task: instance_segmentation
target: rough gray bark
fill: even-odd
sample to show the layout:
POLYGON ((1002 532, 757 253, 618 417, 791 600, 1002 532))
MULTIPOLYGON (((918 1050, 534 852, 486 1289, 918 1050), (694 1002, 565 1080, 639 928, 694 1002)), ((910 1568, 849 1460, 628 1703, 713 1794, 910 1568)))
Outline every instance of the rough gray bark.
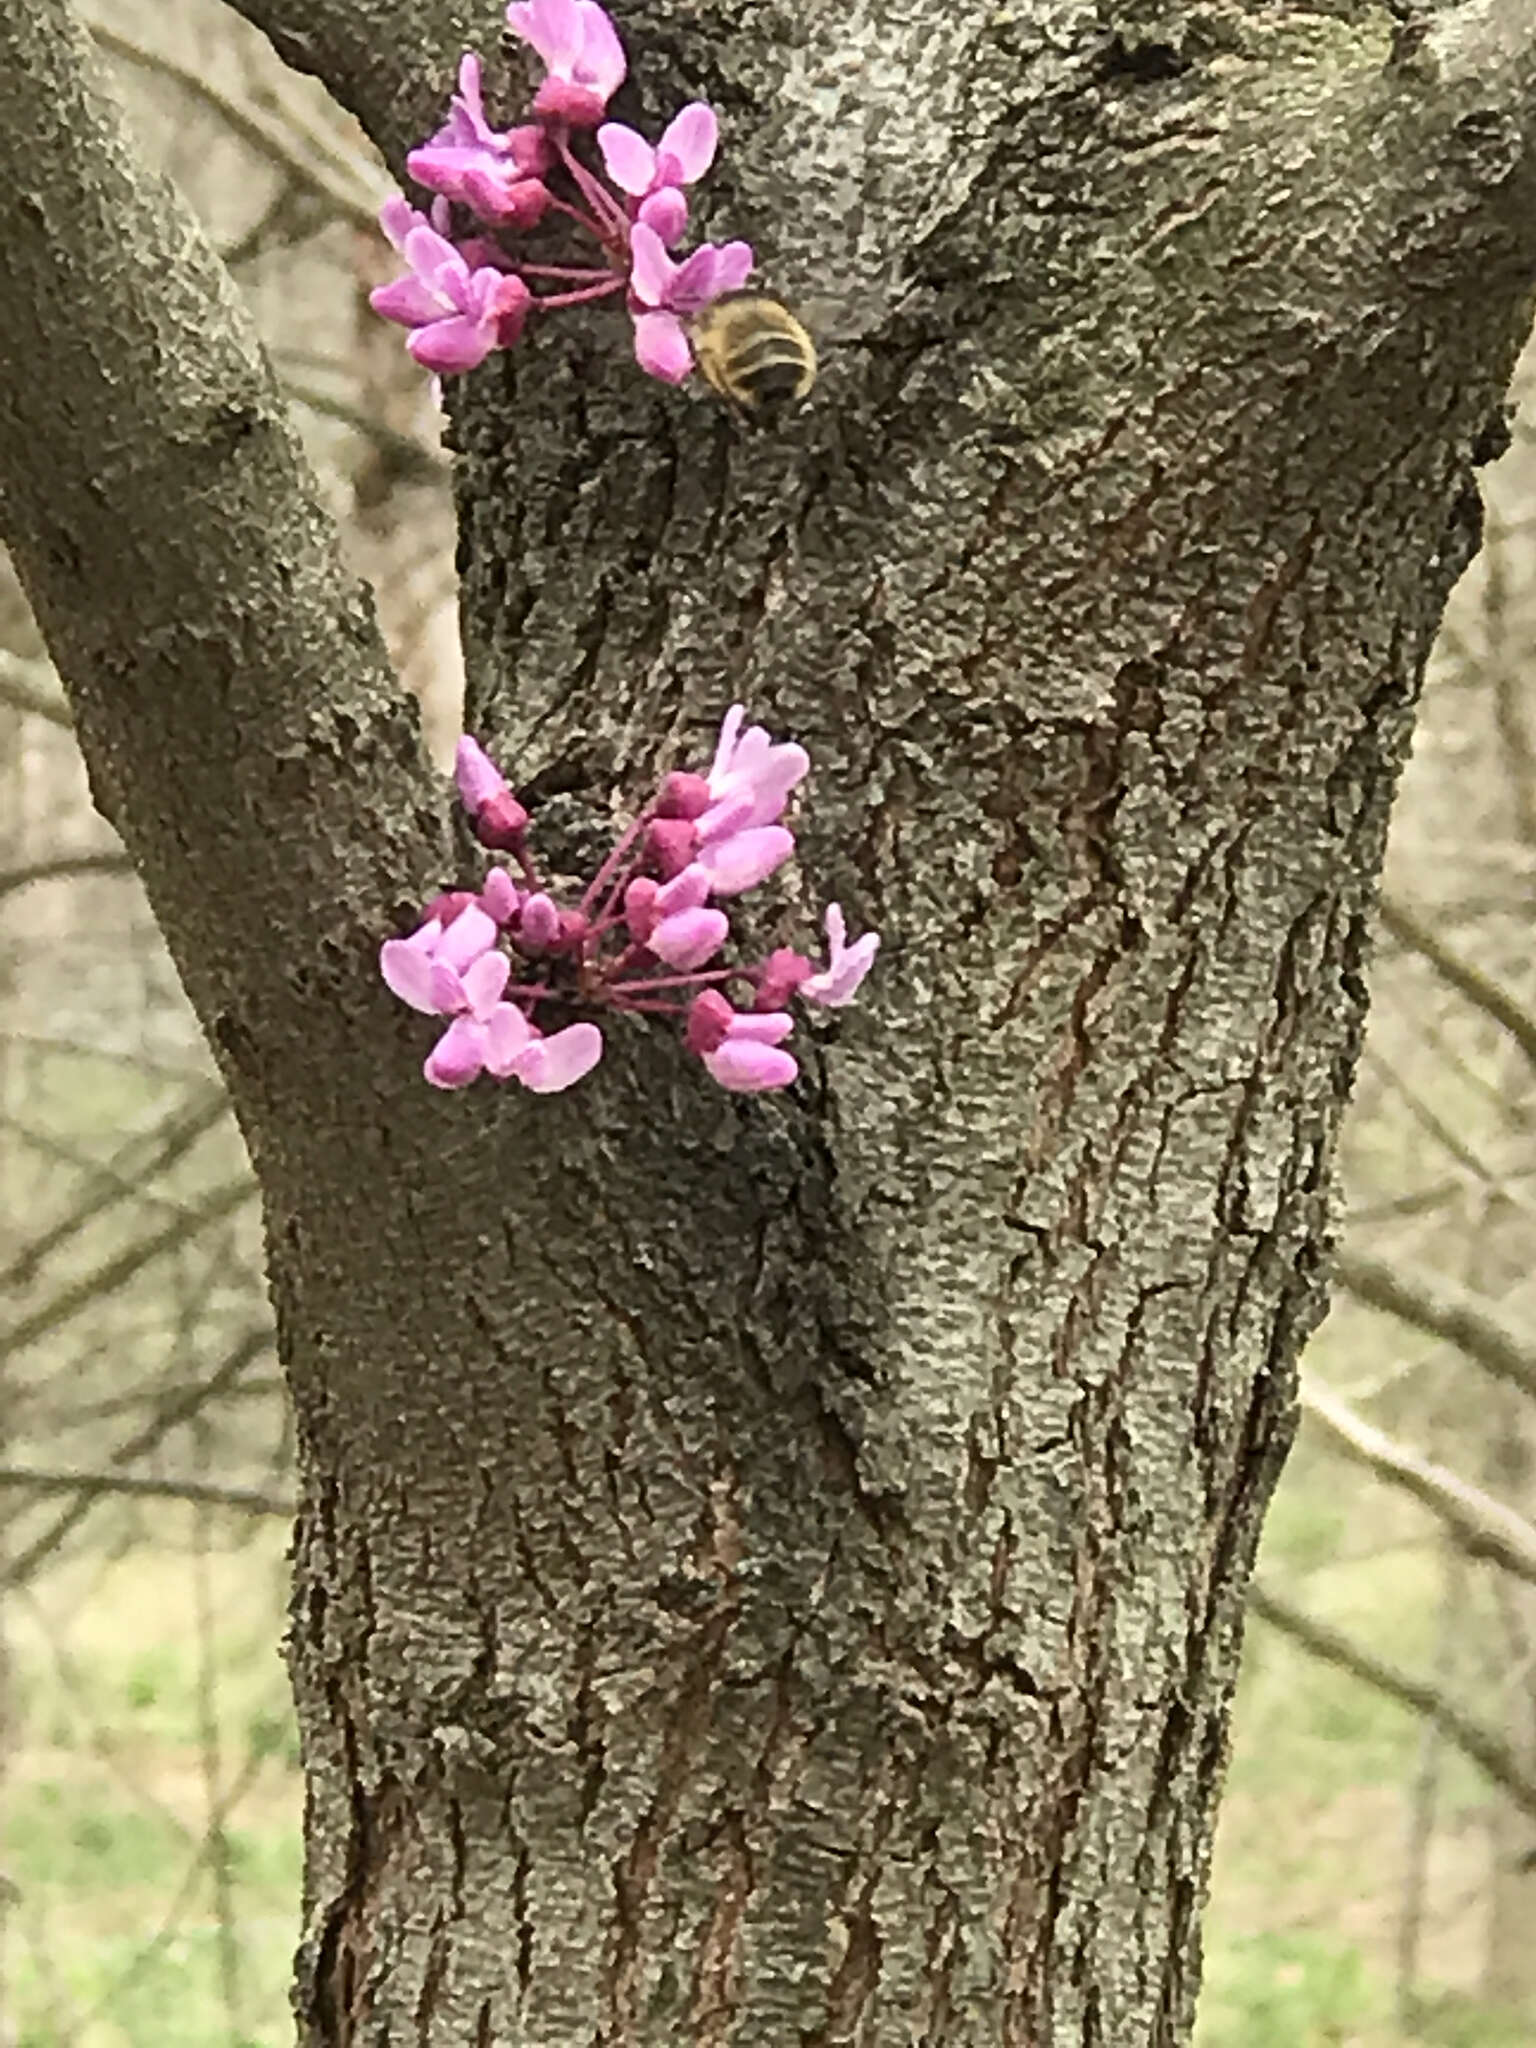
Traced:
MULTIPOLYGON (((729 114, 715 225, 751 232, 780 287, 853 279, 860 299, 819 401, 779 439, 745 439, 710 404, 644 387, 616 324, 578 325, 475 377, 458 410, 473 728, 500 738, 573 834, 704 737, 733 695, 808 741, 818 768, 802 849, 815 886, 889 934, 870 1011, 828 1029, 793 1101, 723 1101, 664 1040, 624 1039, 572 1098, 430 1097, 415 1078, 421 1048, 373 980, 381 914, 425 888, 447 826, 324 538, 246 329, 172 200, 145 191, 50 0, 0 0, 0 187, 15 288, 0 319, 0 509, 71 697, 100 798, 138 861, 229 1078, 261 1177, 304 1466, 291 1651, 312 1796, 300 2031, 310 2042, 1173 2047, 1186 2039, 1245 1580, 1292 1416, 1294 1354, 1318 1311, 1330 1148, 1360 1029, 1365 924, 1422 655, 1477 525, 1470 466, 1507 374, 1536 257, 1536 54, 1523 0, 1458 10, 1411 56, 1369 7, 1214 6, 1157 35, 1073 0, 941 13, 923 4, 632 7, 621 19, 650 111, 702 88, 729 114)), ((385 0, 251 0, 242 8, 399 152, 435 83, 402 69, 385 0)), ((459 25, 420 6, 409 48, 440 32, 444 87, 459 25)))

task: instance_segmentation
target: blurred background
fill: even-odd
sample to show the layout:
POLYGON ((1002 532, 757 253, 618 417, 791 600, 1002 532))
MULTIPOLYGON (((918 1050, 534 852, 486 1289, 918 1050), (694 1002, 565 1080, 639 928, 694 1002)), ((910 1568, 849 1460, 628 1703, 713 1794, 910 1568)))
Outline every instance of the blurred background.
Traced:
MULTIPOLYGON (((1305 1423, 1269 1522, 1254 1605, 1210 1910, 1200 2048, 1525 2047, 1536 2035, 1536 984, 1530 944, 1536 869, 1536 356, 1527 356, 1510 452, 1485 476, 1485 549, 1448 610, 1395 817, 1367 1049, 1344 1141, 1342 1257, 1336 1307, 1306 1357, 1305 1423)), ((274 2048, 291 2040, 285 1989, 298 1920, 300 1779, 281 1654, 292 1445, 263 1292, 258 1211, 237 1133, 145 904, 90 799, 54 678, 12 576, 0 557, 0 1809, 0 2043, 29 2048, 274 2048)), ((252 301, 356 568, 375 585, 387 635, 441 761, 451 752, 461 696, 449 483, 427 384, 365 299, 394 265, 372 222, 388 182, 354 127, 212 0, 96 0, 91 24, 144 145, 190 195, 252 301)))

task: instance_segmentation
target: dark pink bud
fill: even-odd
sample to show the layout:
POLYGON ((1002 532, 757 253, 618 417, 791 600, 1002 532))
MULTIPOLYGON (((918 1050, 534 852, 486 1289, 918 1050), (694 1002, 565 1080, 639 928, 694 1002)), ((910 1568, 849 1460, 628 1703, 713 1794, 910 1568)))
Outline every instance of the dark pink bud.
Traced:
POLYGON ((690 862, 697 844, 697 833, 692 823, 685 819, 663 817, 655 820, 648 826, 646 837, 648 851, 668 880, 680 873, 690 862))
POLYGON ((556 162, 556 154, 543 127, 537 124, 523 124, 508 131, 505 138, 513 163, 525 177, 539 177, 556 162))
POLYGON ((752 1008, 756 1011, 780 1010, 812 972, 812 963, 790 948, 778 948, 767 957, 758 971, 757 988, 752 1008))
POLYGON ((672 819, 696 819, 708 808, 713 800, 707 778, 688 771, 671 771, 663 780, 657 802, 657 816, 672 819))
POLYGON ((560 911, 560 931, 558 944, 561 950, 578 951, 588 932, 590 922, 586 914, 579 909, 572 908, 560 911))
POLYGON ((659 917, 655 902, 660 890, 657 881, 648 877, 639 877, 629 883, 624 894, 624 911, 626 927, 631 937, 636 943, 645 944, 651 936, 659 917))
POLYGON ((491 794, 481 805, 476 816, 476 835, 485 847, 498 850, 515 850, 520 848, 528 821, 528 813, 508 789, 491 794))
POLYGON ((560 911, 549 896, 541 891, 528 895, 523 904, 517 932, 517 943, 520 949, 529 953, 549 951, 557 945, 562 935, 562 923, 560 911))
POLYGON ((727 1038, 736 1014, 727 999, 714 990, 705 990, 697 996, 689 1008, 684 1036, 685 1044, 689 1050, 702 1056, 717 1051, 727 1038))

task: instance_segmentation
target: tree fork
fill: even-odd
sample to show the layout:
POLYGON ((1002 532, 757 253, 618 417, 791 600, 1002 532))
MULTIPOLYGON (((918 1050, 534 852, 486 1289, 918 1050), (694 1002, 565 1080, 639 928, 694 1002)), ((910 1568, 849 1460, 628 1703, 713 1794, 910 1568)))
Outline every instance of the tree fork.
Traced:
MULTIPOLYGON (((723 1105, 669 1045, 636 1035, 570 1100, 430 1099, 372 968, 384 905, 420 900, 447 830, 327 571, 300 586, 352 654, 330 696, 309 634, 296 673, 221 612, 178 641, 165 585, 140 586, 124 657, 119 515, 58 551, 59 493, 91 501, 80 389, 147 418, 240 316, 182 334, 144 398, 106 379, 107 334, 69 356, 70 407, 18 372, 31 331, 0 318, 3 515, 92 762, 220 1055, 260 1173, 303 1464, 291 1650, 310 1792, 300 2030, 311 2043, 935 2044, 935 2048, 1171 2048, 1188 2038, 1203 1893, 1251 1553, 1293 1421, 1295 1353, 1320 1308, 1329 1160, 1360 1031, 1367 918, 1423 653, 1477 529, 1468 460, 1507 376, 1536 259, 1534 33, 1521 5, 1451 9, 1406 65, 1382 22, 1219 6, 1175 43, 1063 0, 949 22, 890 4, 800 9, 789 51, 756 16, 653 4, 621 20, 646 92, 662 65, 735 108, 716 206, 773 255, 776 289, 844 279, 862 307, 811 408, 778 439, 745 440, 709 403, 644 387, 616 321, 499 360, 456 396, 471 724, 574 831, 702 739, 732 696, 812 748, 817 803, 800 838, 806 870, 889 935, 867 1019, 828 1028, 796 1100, 723 1105), (213 638, 246 715, 270 701, 280 744, 236 747, 189 689, 213 638)), ((88 250, 94 131, 46 120, 72 51, 0 5, 0 105, 9 246, 35 276, 54 241, 88 250)), ((396 156, 448 84, 463 10, 415 9, 406 62, 377 4, 250 0, 243 10, 338 91, 396 156)), ((164 195, 117 185, 111 265, 81 265, 26 315, 78 334, 103 292, 162 303, 164 195)), ((269 511, 304 491, 282 464, 259 479, 269 511)), ((197 508, 157 497, 161 550, 197 508)))

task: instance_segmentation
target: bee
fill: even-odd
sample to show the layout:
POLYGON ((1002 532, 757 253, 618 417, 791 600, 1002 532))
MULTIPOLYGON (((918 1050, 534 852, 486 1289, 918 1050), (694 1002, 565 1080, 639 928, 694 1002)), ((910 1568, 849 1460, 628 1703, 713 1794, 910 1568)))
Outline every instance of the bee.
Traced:
POLYGON ((787 307, 771 297, 748 289, 724 293, 705 307, 692 324, 691 335, 698 367, 711 387, 745 419, 770 425, 787 406, 803 400, 816 381, 817 354, 810 333, 787 307))

